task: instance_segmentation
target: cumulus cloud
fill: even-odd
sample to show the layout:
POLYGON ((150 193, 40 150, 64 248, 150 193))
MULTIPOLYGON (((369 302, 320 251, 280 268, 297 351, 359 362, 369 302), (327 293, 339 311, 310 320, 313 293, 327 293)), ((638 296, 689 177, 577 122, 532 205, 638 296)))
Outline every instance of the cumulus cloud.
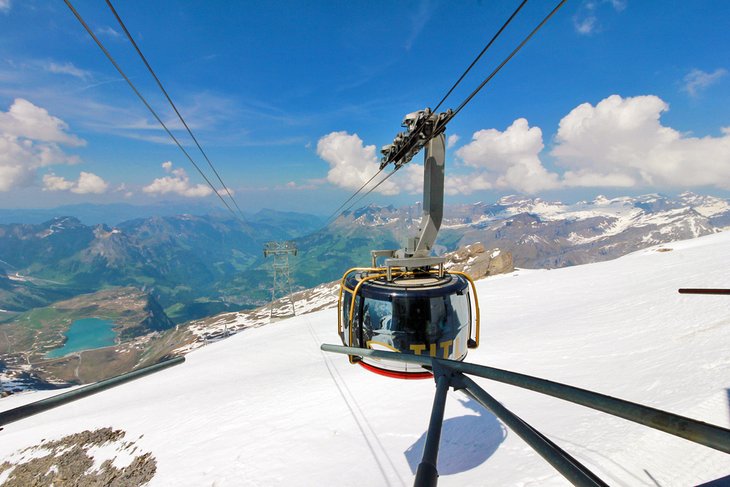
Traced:
POLYGON ((98 176, 92 173, 82 171, 75 187, 70 190, 73 192, 79 194, 85 194, 89 193, 98 194, 104 193, 108 187, 108 183, 98 176))
POLYGON ((575 108, 561 120, 556 138, 556 145, 551 153, 560 165, 567 169, 563 176, 565 186, 614 186, 627 187, 642 186, 682 188, 704 186, 713 186, 723 189, 730 189, 730 130, 724 129, 721 137, 692 137, 660 123, 661 114, 669 109, 667 103, 653 95, 624 98, 613 94, 595 106, 585 103, 575 108))
MULTIPOLYGON (((613 94, 595 105, 587 103, 577 106, 561 119, 550 155, 556 169, 545 167, 542 159, 544 147, 542 130, 538 127, 531 127, 525 118, 517 119, 503 131, 494 128, 475 131, 470 142, 458 149, 455 154, 464 164, 456 175, 450 174, 451 164, 448 160, 445 187, 446 194, 465 194, 494 189, 533 194, 548 190, 582 187, 595 187, 687 189, 710 186, 730 191, 730 127, 722 128, 719 136, 695 137, 661 124, 661 115, 670 108, 661 98, 652 95, 623 98, 613 94)), ((327 181, 349 189, 357 189, 379 169, 374 146, 365 146, 359 137, 342 132, 334 132, 319 140, 317 152, 331 166, 327 181)), ((418 193, 422 192, 423 166, 412 161, 384 184, 381 193, 388 195, 401 192, 418 193)))
MULTIPOLYGON (((317 154, 331 166, 327 176, 327 181, 340 187, 355 190, 359 189, 374 175, 378 172, 380 163, 374 145, 365 146, 357 134, 350 135, 345 131, 329 133, 319 140, 317 146, 317 154)), ((378 186, 374 191, 384 195, 395 195, 401 192, 410 193, 420 193, 423 188, 423 165, 412 161, 400 169, 397 173, 378 186)), ((392 170, 390 166, 369 184, 366 189, 372 188, 392 170)))
POLYGON ((43 176, 43 191, 70 191, 77 194, 102 194, 107 190, 108 184, 100 177, 92 173, 82 171, 77 181, 70 181, 60 176, 50 173, 43 176))
POLYGON ((175 194, 187 197, 203 197, 212 194, 213 190, 208 186, 204 184, 191 185, 189 178, 184 169, 180 168, 173 169, 173 164, 169 160, 161 164, 166 173, 171 175, 155 179, 152 183, 142 188, 143 192, 154 195, 175 194))
POLYGON ((543 148, 542 133, 540 127, 529 127, 527 119, 519 118, 503 132, 496 129, 480 130, 474 134, 471 142, 459 149, 456 153, 468 166, 478 170, 475 177, 465 178, 464 192, 469 193, 480 189, 497 188, 510 188, 526 193, 535 193, 543 190, 554 189, 559 186, 559 179, 557 174, 547 171, 540 160, 539 155, 543 148))
POLYGON ((60 119, 51 115, 44 109, 22 98, 14 100, 8 112, 0 112, 0 133, 12 136, 45 142, 58 143, 73 146, 83 146, 86 142, 67 132, 69 126, 60 119))
MULTIPOLYGON (((493 129, 479 131, 474 134, 472 142, 459 149, 456 153, 473 172, 466 175, 451 175, 447 169, 445 188, 447 194, 470 194, 477 191, 496 188, 509 188, 528 193, 558 187, 558 176, 547 171, 542 165, 538 156, 543 147, 541 130, 536 127, 530 128, 525 119, 519 119, 503 132, 493 129)), ((351 135, 345 132, 334 132, 318 140, 317 154, 331 165, 326 179, 335 185, 356 191, 378 171, 379 164, 375 154, 375 146, 365 146, 356 134, 351 135)), ((385 195, 393 195, 402 192, 413 194, 422 193, 424 165, 411 161, 375 190, 385 195)), ((381 179, 377 177, 373 184, 381 179)))
POLYGON ((66 180, 65 178, 56 175, 52 173, 50 173, 43 176, 43 187, 44 191, 65 191, 69 190, 74 186, 74 182, 66 180))
POLYGON ((75 147, 85 145, 85 141, 68 132, 68 125, 60 119, 51 115, 44 109, 24 99, 15 99, 7 112, 0 111, 0 191, 8 191, 15 187, 27 186, 35 180, 37 168, 56 164, 72 164, 80 162, 78 157, 66 154, 59 146, 64 145, 75 147))
MULTIPOLYGON (((364 146, 363 142, 357 134, 349 134, 343 131, 329 133, 317 142, 317 155, 331 165, 326 178, 329 182, 341 187, 354 190, 358 189, 370 179, 379 169, 379 160, 376 154, 376 149, 374 145, 364 146)), ((396 184, 390 179, 378 187, 375 191, 382 194, 389 195, 398 194, 399 190, 396 184)))
POLYGON ((691 70, 684 78, 684 83, 683 90, 687 92, 690 96, 694 97, 698 96, 701 91, 716 83, 728 73, 726 69, 718 68, 714 72, 710 73, 697 69, 691 70))

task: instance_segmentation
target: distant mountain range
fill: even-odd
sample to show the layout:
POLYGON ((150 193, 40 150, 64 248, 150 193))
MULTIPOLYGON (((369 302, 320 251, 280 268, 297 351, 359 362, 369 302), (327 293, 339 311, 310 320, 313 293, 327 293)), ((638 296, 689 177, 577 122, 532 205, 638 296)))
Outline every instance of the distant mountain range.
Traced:
POLYGON ((40 224, 0 224, 0 310, 21 311, 82 293, 93 292, 108 286, 132 286, 150 290, 160 301, 173 319, 184 320, 253 305, 265 299, 266 292, 256 293, 257 279, 247 279, 245 275, 261 254, 263 243, 269 240, 291 239, 311 232, 322 223, 318 217, 303 214, 263 211, 252 216, 244 223, 229 216, 207 215, 203 216, 183 215, 130 220, 111 227, 104 224, 86 225, 74 217, 57 217, 40 224))
MULTIPOLYGON (((57 217, 39 224, 0 224, 0 310, 22 311, 82 293, 94 292, 109 286, 134 286, 151 292, 175 322, 261 305, 270 299, 271 265, 263 256, 262 244, 269 240, 295 240, 300 254, 291 260, 294 289, 302 289, 338 279, 348 267, 369 265, 371 249, 397 249, 405 236, 416 233, 421 214, 420 204, 399 208, 373 205, 345 213, 324 229, 320 218, 312 215, 265 210, 249 216, 244 224, 223 214, 160 216, 133 219, 112 225, 86 225, 74 217, 57 217)), ((609 199, 599 196, 594 200, 569 204, 512 196, 490 203, 448 206, 436 250, 441 254, 479 241, 488 249, 498 248, 511 253, 516 267, 553 268, 611 259, 647 246, 709 234, 730 227, 730 202, 720 198, 684 193, 674 198, 657 194, 609 199)))
MULTIPOLYGON (((176 216, 183 214, 204 215, 213 215, 224 218, 231 215, 226 209, 215 205, 198 202, 191 204, 164 201, 157 204, 137 205, 122 203, 106 204, 102 205, 94 204, 86 204, 66 205, 53 208, 31 209, 0 209, 0 224, 22 223, 27 224, 40 224, 58 217, 73 216, 85 225, 105 224, 113 226, 129 220, 155 217, 163 217, 176 216)), ((253 213, 244 213, 245 220, 258 221, 272 217, 275 221, 287 217, 285 215, 312 218, 322 223, 324 219, 320 217, 290 212, 290 213, 266 209, 253 213)))
MULTIPOLYGON (((730 201, 721 198, 684 193, 674 198, 657 194, 609 199, 601 196, 591 201, 584 201, 573 204, 546 201, 539 198, 505 197, 492 204, 478 203, 448 207, 437 243, 438 252, 451 251, 475 242, 480 242, 487 248, 498 248, 512 252, 515 266, 527 268, 554 268, 612 259, 641 248, 667 242, 688 239, 720 231, 730 226, 730 201)), ((355 233, 354 227, 369 228, 399 240, 409 232, 415 232, 420 218, 420 204, 404 208, 370 206, 344 215, 337 220, 333 226, 355 233)))

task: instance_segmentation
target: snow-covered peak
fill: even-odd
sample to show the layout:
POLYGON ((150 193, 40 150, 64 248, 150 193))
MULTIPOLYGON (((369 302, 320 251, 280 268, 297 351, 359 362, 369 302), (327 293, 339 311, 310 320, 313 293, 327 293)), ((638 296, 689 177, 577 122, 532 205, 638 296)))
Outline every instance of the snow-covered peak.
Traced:
POLYGON ((686 192, 679 195, 681 200, 692 207, 696 211, 703 216, 707 217, 711 217, 725 213, 730 212, 730 203, 726 200, 711 196, 701 196, 690 192, 686 192))

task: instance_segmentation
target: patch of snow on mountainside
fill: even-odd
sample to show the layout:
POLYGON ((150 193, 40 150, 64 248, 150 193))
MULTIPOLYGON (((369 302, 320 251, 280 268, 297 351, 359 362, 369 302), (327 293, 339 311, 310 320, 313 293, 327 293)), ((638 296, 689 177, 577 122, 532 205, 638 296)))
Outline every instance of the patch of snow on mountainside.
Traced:
POLYGON ((692 208, 703 216, 710 217, 718 215, 723 213, 730 212, 730 203, 726 200, 720 198, 709 196, 701 196, 690 192, 686 192, 679 195, 680 199, 693 207, 692 208))
MULTIPOLYGON (((150 452, 157 465, 149 486, 245 485, 411 485, 422 451, 434 393, 434 381, 403 381, 381 377, 349 364, 346 357, 320 352, 321 343, 338 343, 336 309, 326 309, 248 330, 190 353, 184 364, 9 425, 0 434, 0 458, 15 458, 20 450, 83 431, 109 427, 123 431, 142 452, 150 452)), ((543 377, 638 402, 725 427, 730 427, 728 395, 730 324, 728 297, 679 295, 678 287, 728 287, 730 268, 730 233, 722 233, 646 249, 612 261, 552 270, 519 271, 479 281, 477 287, 482 313, 481 347, 469 352, 468 361, 543 377)), ((613 486, 696 485, 730 475, 727 454, 569 403, 494 382, 475 378, 489 393, 613 486)), ((439 457, 439 486, 557 486, 569 483, 486 410, 460 392, 449 391, 439 457)), ((0 401, 3 410, 50 395, 46 392, 14 395, 0 401)))

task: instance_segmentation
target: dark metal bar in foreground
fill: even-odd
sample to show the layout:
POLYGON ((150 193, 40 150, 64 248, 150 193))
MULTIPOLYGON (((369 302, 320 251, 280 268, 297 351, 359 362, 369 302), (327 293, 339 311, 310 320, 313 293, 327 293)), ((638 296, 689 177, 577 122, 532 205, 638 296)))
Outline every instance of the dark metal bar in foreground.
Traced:
POLYGON ((730 289, 694 288, 681 288, 677 291, 681 294, 693 294, 716 295, 730 295, 730 289))
POLYGON ((450 381, 448 375, 441 375, 437 380, 437 388, 435 396, 425 445, 421 463, 418 466, 414 483, 414 487, 436 487, 438 479, 437 464, 437 459, 447 395, 450 385, 450 381))
POLYGON ((718 426, 587 390, 522 374, 480 365, 423 356, 323 344, 321 350, 343 354, 409 362, 429 367, 436 363, 453 370, 482 377, 555 397, 591 408, 653 428, 726 453, 730 453, 730 430, 718 426))
POLYGON ((181 356, 124 374, 101 381, 41 400, 5 411, 0 412, 0 426, 4 426, 8 424, 71 402, 94 394, 141 377, 148 375, 184 362, 186 357, 181 356))
POLYGON ((605 483, 578 461, 501 404, 469 378, 460 374, 468 395, 481 404, 495 415, 568 480, 574 485, 582 487, 609 487, 605 483))

